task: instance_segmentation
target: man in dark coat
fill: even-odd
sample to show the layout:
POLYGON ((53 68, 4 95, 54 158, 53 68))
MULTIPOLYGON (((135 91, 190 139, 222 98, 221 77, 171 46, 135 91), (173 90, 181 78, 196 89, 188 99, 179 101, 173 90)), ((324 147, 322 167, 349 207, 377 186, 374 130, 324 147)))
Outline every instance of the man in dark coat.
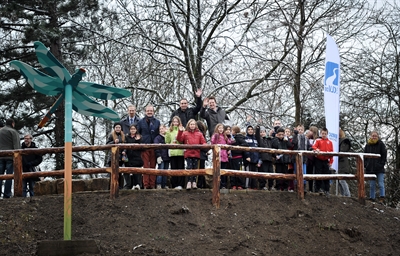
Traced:
MULTIPOLYGON (((138 133, 142 136, 142 143, 147 144, 153 144, 155 139, 159 134, 160 121, 154 117, 154 108, 151 104, 145 107, 145 117, 139 121, 137 125, 137 129, 138 133)), ((155 149, 147 149, 142 152, 143 166, 145 168, 155 168, 156 164, 155 149)), ((151 175, 143 174, 143 185, 145 189, 154 189, 156 185, 156 175, 151 175)))
POLYGON ((196 92, 196 106, 194 107, 189 108, 188 105, 188 100, 184 98, 180 100, 180 107, 172 113, 170 119, 169 124, 170 126, 173 118, 173 117, 178 116, 181 120, 183 126, 186 127, 187 122, 191 119, 193 119, 197 120, 197 118, 196 117, 200 110, 202 105, 201 94, 202 96, 202 90, 199 88, 196 92))
MULTIPOLYGON (((23 165, 23 172, 34 172, 36 167, 42 162, 42 156, 38 154, 31 154, 27 155, 23 155, 22 159, 23 165)), ((36 180, 32 178, 28 178, 30 179, 23 179, 23 196, 25 197, 27 196, 27 192, 29 192, 30 197, 34 197, 34 187, 36 180)), ((21 146, 22 149, 29 148, 37 148, 35 144, 32 140, 33 138, 31 134, 26 134, 24 137, 24 141, 21 146)))
POLYGON ((132 105, 128 106, 128 116, 120 120, 121 127, 125 135, 130 133, 130 127, 131 125, 135 125, 139 122, 140 118, 139 117, 136 113, 136 106, 132 105))
MULTIPOLYGON (((9 150, 20 149, 20 140, 19 133, 14 129, 15 123, 13 119, 7 119, 4 127, 0 129, 0 150, 9 150)), ((13 159, 11 155, 6 157, 0 157, 0 174, 14 174, 13 163, 13 159)), ((12 184, 12 180, 6 180, 5 183, 3 198, 10 198, 12 195, 11 188, 12 184)))

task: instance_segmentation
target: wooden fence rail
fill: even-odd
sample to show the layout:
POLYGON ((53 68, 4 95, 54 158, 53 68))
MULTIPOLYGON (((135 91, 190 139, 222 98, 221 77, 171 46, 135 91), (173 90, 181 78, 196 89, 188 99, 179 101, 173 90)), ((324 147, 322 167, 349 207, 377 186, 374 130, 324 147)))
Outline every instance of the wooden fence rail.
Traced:
MULTIPOLYGON (((377 158, 381 156, 377 154, 322 152, 282 150, 263 148, 253 148, 237 146, 223 145, 190 145, 168 144, 116 144, 112 145, 90 146, 81 146, 73 147, 72 152, 89 151, 98 151, 109 150, 111 153, 111 167, 74 169, 71 175, 89 174, 110 173, 110 198, 115 199, 119 194, 119 185, 118 183, 119 173, 143 174, 165 176, 186 176, 209 175, 213 175, 212 202, 219 209, 220 201, 220 191, 219 187, 221 175, 251 178, 297 180, 297 191, 299 199, 304 199, 304 180, 357 180, 358 186, 358 199, 360 203, 365 203, 365 186, 364 181, 369 180, 376 179, 375 175, 364 174, 364 158, 377 158), (195 148, 212 150, 212 168, 189 170, 162 170, 147 168, 125 167, 119 167, 119 155, 120 150, 129 149, 143 150, 157 148, 180 149, 195 148), (266 173, 241 171, 225 169, 220 169, 220 149, 231 150, 238 150, 250 152, 264 152, 276 154, 286 154, 295 155, 297 172, 296 174, 266 173), (303 175, 303 155, 323 155, 349 157, 355 157, 357 161, 357 170, 355 175, 349 174, 327 174, 329 175, 307 174, 303 175)), ((61 153, 65 151, 63 147, 57 148, 28 149, 18 150, 10 150, 0 151, 0 157, 12 157, 14 162, 14 174, 0 175, 0 180, 14 179, 14 192, 15 196, 22 196, 22 180, 25 178, 51 177, 65 176, 64 170, 48 171, 29 173, 22 173, 22 155, 37 154, 61 153)))

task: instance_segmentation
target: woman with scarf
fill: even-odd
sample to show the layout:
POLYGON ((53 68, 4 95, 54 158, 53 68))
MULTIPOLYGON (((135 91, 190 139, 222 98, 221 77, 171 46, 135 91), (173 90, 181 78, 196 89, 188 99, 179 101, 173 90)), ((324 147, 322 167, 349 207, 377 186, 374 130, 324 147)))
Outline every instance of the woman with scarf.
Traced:
POLYGON ((367 174, 375 174, 378 180, 370 180, 370 200, 375 201, 376 199, 376 194, 375 189, 376 185, 376 181, 378 182, 380 196, 379 200, 382 204, 384 202, 385 194, 384 179, 384 175, 385 171, 384 167, 387 160, 387 152, 385 144, 380 140, 379 135, 377 131, 372 131, 365 147, 364 153, 369 153, 380 154, 380 158, 365 158, 364 164, 365 170, 367 174))

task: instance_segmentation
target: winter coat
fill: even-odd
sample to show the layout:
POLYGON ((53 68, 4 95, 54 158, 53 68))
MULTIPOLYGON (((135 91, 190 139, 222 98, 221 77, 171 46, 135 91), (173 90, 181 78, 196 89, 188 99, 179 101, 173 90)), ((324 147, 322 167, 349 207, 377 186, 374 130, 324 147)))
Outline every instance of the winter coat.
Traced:
MULTIPOLYGON (((173 131, 168 130, 165 136, 165 143, 168 144, 182 144, 175 138, 177 137, 179 128, 177 127, 173 127, 173 131)), ((183 156, 184 154, 184 150, 182 149, 169 149, 169 155, 170 157, 177 156, 183 156)))
MULTIPOLYGON (((190 131, 178 131, 178 134, 177 139, 180 143, 185 144, 191 145, 202 144, 206 144, 206 140, 205 140, 203 135, 197 128, 196 130, 190 131)), ((200 160, 200 149, 186 149, 184 153, 184 157, 187 158, 199 158, 200 160)))
MULTIPOLYGON (((256 139, 255 135, 251 135, 247 134, 245 138, 245 140, 249 146, 250 147, 258 147, 258 143, 256 139)), ((251 163, 258 163, 260 159, 259 153, 257 152, 249 152, 250 162, 251 163)))
MULTIPOLYGON (((107 144, 115 144, 115 141, 112 135, 112 133, 110 133, 108 137, 106 145, 107 144)), ((107 166, 111 166, 111 150, 109 150, 107 156, 107 166)), ((122 140, 122 135, 121 137, 122 132, 118 134, 117 135, 120 144, 121 143, 125 143, 126 142, 122 140)), ((120 155, 119 157, 120 161, 119 162, 119 166, 122 166, 123 163, 121 159, 122 157, 122 151, 120 151, 120 155)))
MULTIPOLYGON (((227 138, 227 140, 225 140, 224 136, 219 134, 214 134, 211 138, 211 144, 223 144, 221 145, 231 144, 232 142, 230 138, 227 138)), ((228 157, 228 153, 227 150, 223 149, 221 149, 220 152, 220 161, 223 162, 227 162, 229 161, 228 157)))
MULTIPOLYGON (((256 134, 255 134, 259 147, 268 148, 272 148, 272 138, 267 136, 265 137, 261 137, 260 132, 260 127, 256 127, 256 134)), ((272 162, 274 160, 273 155, 274 154, 263 152, 261 153, 260 154, 261 159, 264 163, 264 161, 268 161, 272 162)))
MULTIPOLYGON (((142 150, 136 149, 128 149, 125 151, 128 158, 128 162, 124 164, 126 165, 124 166, 131 167, 142 167, 143 165, 143 161, 141 155, 142 150)), ((125 138, 125 143, 130 144, 139 144, 141 143, 141 139, 138 139, 138 141, 135 137, 131 137, 130 134, 127 134, 125 138)))
POLYGON ((364 153, 368 153, 379 154, 382 156, 379 158, 364 158, 364 165, 366 172, 366 173, 371 174, 384 173, 385 171, 384 167, 387 160, 387 152, 385 144, 379 139, 375 144, 368 144, 365 146, 364 153))
POLYGON ((184 111, 183 112, 181 108, 179 108, 173 112, 170 118, 169 126, 171 124, 173 117, 178 116, 181 120, 183 126, 186 126, 187 122, 191 119, 193 119, 197 120, 197 118, 196 117, 200 110, 202 106, 202 102, 201 97, 196 97, 196 106, 191 108, 188 108, 184 111))
POLYGON ((215 111, 211 109, 202 107, 200 111, 200 117, 206 120, 210 137, 211 137, 214 131, 217 124, 219 123, 223 123, 225 119, 226 120, 230 120, 229 119, 226 113, 222 108, 218 107, 217 106, 217 111, 215 111))
MULTIPOLYGON (((125 133, 123 134, 128 134, 130 133, 130 129, 131 123, 130 125, 130 119, 129 121, 130 117, 128 116, 120 120, 120 125, 121 123, 122 131, 125 133)), ((137 125, 137 123, 138 123, 140 119, 136 114, 133 119, 133 123, 132 123, 133 125, 137 125)))
MULTIPOLYGON (((333 152, 333 144, 328 138, 322 139, 324 138, 318 138, 312 146, 313 150, 319 149, 319 151, 324 152, 333 152)), ((333 163, 333 156, 319 155, 315 155, 315 157, 321 160, 329 160, 329 164, 332 165, 333 163)))
MULTIPOLYGON (((20 149, 20 139, 19 134, 13 127, 6 125, 6 126, 0 129, 0 150, 7 150, 20 149)), ((0 157, 0 159, 13 159, 12 156, 6 157, 0 157)))
POLYGON ((141 133, 142 139, 142 143, 147 144, 151 144, 154 142, 155 136, 156 138, 159 134, 160 121, 157 119, 153 117, 143 117, 137 124, 137 130, 140 135, 141 133))
MULTIPOLYGON (((339 156, 338 169, 338 173, 342 173, 346 174, 350 173, 350 166, 348 157, 345 157, 339 156)), ((351 143, 349 139, 345 138, 340 138, 339 141, 339 152, 349 152, 351 147, 351 143)))
MULTIPOLYGON (((295 133, 292 140, 293 146, 293 150, 303 150, 308 151, 312 149, 312 147, 308 138, 303 134, 301 134, 295 133)), ((308 159, 307 156, 303 156, 303 163, 306 163, 308 159)), ((295 163, 295 157, 293 154, 293 163, 295 163)))
MULTIPOLYGON (((287 150, 292 147, 293 147, 293 145, 289 140, 279 139, 278 137, 274 137, 272 141, 272 148, 276 149, 287 150)), ((290 155, 286 154, 280 154, 277 156, 280 156, 278 160, 277 158, 275 161, 276 164, 287 164, 291 163, 291 159, 290 155)), ((276 155, 273 156, 276 158, 276 155)))
MULTIPOLYGON (((23 172, 31 172, 33 167, 35 167, 39 165, 42 161, 43 160, 42 155, 36 154, 30 154, 28 155, 23 155, 22 158, 23 168, 23 172)), ((34 142, 31 142, 31 144, 28 148, 25 143, 24 141, 21 145, 22 150, 23 149, 30 148, 37 148, 34 142)))
MULTIPOLYGON (((163 161, 168 161, 170 160, 169 157, 168 149, 166 148, 158 148, 160 149, 155 149, 155 154, 156 158, 161 157, 163 161)), ((154 140, 154 144, 166 144, 165 142, 165 138, 164 136, 160 134, 154 140)))
MULTIPOLYGON (((231 145, 236 146, 240 146, 247 147, 249 146, 244 135, 239 133, 233 136, 232 143, 231 145)), ((231 150, 232 159, 233 158, 239 158, 239 156, 245 159, 249 157, 251 157, 250 156, 249 152, 245 151, 237 150, 231 150)))

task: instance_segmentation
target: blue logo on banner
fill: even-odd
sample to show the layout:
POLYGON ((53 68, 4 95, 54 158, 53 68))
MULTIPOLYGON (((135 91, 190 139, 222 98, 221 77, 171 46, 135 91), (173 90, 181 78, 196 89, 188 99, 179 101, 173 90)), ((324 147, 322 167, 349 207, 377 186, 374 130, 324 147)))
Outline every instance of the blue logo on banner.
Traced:
POLYGON ((325 89, 324 87, 325 92, 329 92, 331 93, 338 94, 339 92, 338 88, 339 84, 339 65, 336 63, 332 62, 328 62, 326 63, 325 72, 325 78, 326 76, 325 85, 325 89))

